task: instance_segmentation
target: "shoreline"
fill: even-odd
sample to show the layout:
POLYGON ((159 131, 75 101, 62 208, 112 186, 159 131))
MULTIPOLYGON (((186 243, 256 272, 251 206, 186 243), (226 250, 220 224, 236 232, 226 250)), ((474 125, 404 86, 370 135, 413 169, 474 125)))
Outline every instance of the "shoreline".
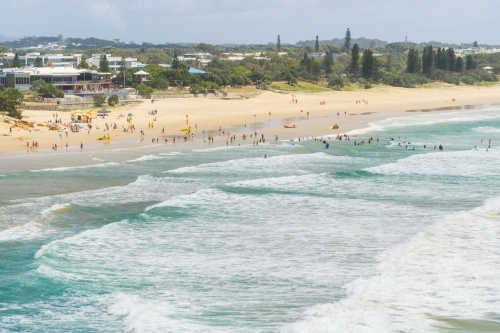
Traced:
MULTIPOLYGON (((204 148, 226 146, 226 137, 219 134, 219 128, 236 136, 233 146, 240 144, 252 144, 253 139, 242 140, 240 135, 258 132, 258 136, 264 135, 267 143, 274 142, 277 134, 279 141, 305 137, 319 137, 327 135, 334 137, 338 134, 352 133, 369 127, 369 123, 386 119, 446 112, 467 112, 481 108, 500 104, 500 85, 481 89, 473 87, 458 87, 415 90, 392 88, 383 88, 372 91, 340 92, 332 92, 297 95, 298 104, 291 104, 291 94, 278 94, 267 92, 248 100, 184 100, 180 101, 162 100, 112 111, 109 117, 93 122, 94 128, 108 122, 117 124, 119 129, 106 131, 93 129, 91 132, 69 133, 67 140, 64 132, 49 131, 45 126, 38 131, 15 130, 12 136, 5 136, 9 126, 2 122, 0 126, 0 157, 44 155, 66 152, 65 143, 69 144, 68 152, 80 152, 80 143, 83 143, 83 152, 103 151, 121 149, 137 149, 141 147, 161 145, 170 148, 197 149, 199 145, 204 148), (133 122, 137 129, 132 133, 121 132, 121 126, 126 120, 118 114, 134 113, 133 122), (178 130, 192 125, 193 140, 183 141, 185 134, 178 130), (38 150, 33 152, 23 146, 28 140, 40 142, 38 150), (103 144, 96 140, 104 134, 111 136, 111 142, 103 144), (207 138, 210 133, 214 138, 214 144, 203 143, 203 138, 207 138), (51 150, 51 144, 63 145, 56 151, 51 150), (284 129, 285 124, 294 124, 298 128, 284 129), (158 115, 148 115, 148 110, 158 110, 158 115), (333 130, 328 128, 337 123, 340 128, 333 130), (365 101, 369 104, 355 104, 357 100, 365 101), (148 130, 148 123, 154 123, 154 128, 148 130), (172 143, 173 136, 177 138, 175 147, 172 143), (152 142, 152 138, 159 138, 159 143, 152 142), (145 131, 144 140, 140 135, 141 130, 145 131), (456 102, 452 102, 453 96, 459 96, 456 102), (166 134, 160 134, 163 127, 166 134), (319 105, 324 100, 327 105, 319 105), (184 123, 188 116, 189 124, 184 123), (169 139, 165 145, 164 137, 169 139)), ((52 119, 55 112, 49 111, 25 111, 26 120, 40 122, 52 119)), ((71 117, 69 112, 60 113, 64 123, 71 117)))

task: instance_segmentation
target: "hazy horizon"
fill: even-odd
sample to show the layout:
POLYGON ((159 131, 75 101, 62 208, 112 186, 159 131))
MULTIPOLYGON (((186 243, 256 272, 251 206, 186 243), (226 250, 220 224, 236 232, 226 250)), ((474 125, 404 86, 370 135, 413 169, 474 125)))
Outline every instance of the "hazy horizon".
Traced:
POLYGON ((432 0, 409 1, 403 3, 393 0, 380 0, 375 3, 367 0, 338 0, 334 1, 318 0, 276 0, 272 2, 256 0, 249 7, 248 2, 240 0, 186 0, 181 2, 170 0, 145 0, 139 3, 131 0, 90 1, 87 6, 78 6, 78 12, 75 16, 74 7, 60 0, 53 0, 50 5, 34 0, 10 3, 1 28, 1 34, 7 37, 40 36, 55 36, 60 33, 67 37, 114 39, 135 43, 150 42, 157 44, 170 43, 253 44, 273 43, 279 33, 283 44, 294 44, 301 40, 312 40, 317 34, 321 41, 344 37, 346 28, 350 28, 353 38, 379 39, 391 42, 404 41, 407 32, 409 40, 417 43, 435 40, 454 44, 478 42, 482 44, 498 44, 498 39, 490 24, 480 24, 495 20, 495 2, 491 0, 478 0, 474 2, 459 0, 442 0, 437 4, 432 0))

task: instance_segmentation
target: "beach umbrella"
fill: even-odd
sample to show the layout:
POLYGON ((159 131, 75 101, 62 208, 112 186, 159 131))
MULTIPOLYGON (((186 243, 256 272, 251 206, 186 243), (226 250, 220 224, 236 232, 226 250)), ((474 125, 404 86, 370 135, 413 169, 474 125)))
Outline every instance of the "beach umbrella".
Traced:
POLYGON ((106 109, 103 109, 97 112, 101 114, 106 114, 112 112, 106 109))
POLYGON ((128 116, 133 116, 133 114, 131 113, 129 113, 128 116))

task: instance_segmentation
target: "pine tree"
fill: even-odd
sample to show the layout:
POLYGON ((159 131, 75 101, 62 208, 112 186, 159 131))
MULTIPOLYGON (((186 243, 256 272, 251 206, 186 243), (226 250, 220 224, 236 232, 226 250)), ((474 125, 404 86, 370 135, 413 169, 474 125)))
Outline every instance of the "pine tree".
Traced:
POLYGON ((315 51, 315 52, 319 52, 319 41, 318 36, 316 36, 315 51))
POLYGON ((43 62, 42 58, 38 57, 35 59, 34 66, 37 67, 43 67, 43 62))
POLYGON ((282 50, 281 49, 281 43, 280 36, 279 34, 277 38, 277 42, 276 46, 278 51, 282 50))
POLYGON ((462 58, 463 57, 458 57, 456 60, 456 62, 454 68, 455 66, 455 71, 458 72, 462 72, 464 68, 464 62, 462 58))
POLYGON ((424 48, 422 58, 422 69, 423 73, 430 77, 434 68, 434 55, 433 48, 432 46, 428 46, 424 48))
POLYGON ((373 53, 371 50, 367 49, 363 51, 362 64, 362 77, 366 79, 370 79, 373 78, 374 74, 375 62, 375 58, 373 57, 373 53))
POLYGON ((473 43, 473 47, 477 48, 478 46, 478 45, 477 41, 474 41, 473 43))
POLYGON ((15 53, 15 54, 12 65, 15 68, 19 68, 23 67, 22 63, 21 62, 19 59, 18 53, 15 53))
POLYGON ((349 52, 351 48, 351 34, 349 29, 348 27, 345 35, 344 46, 344 51, 348 53, 350 53, 349 52))
POLYGON ((447 52, 448 60, 448 70, 450 71, 454 71, 455 69, 456 60, 456 56, 453 48, 448 48, 447 52))
POLYGON ((421 60, 417 50, 411 48, 408 53, 407 64, 407 72, 410 73, 416 73, 420 72, 421 66, 421 60))
POLYGON ((472 70, 476 68, 476 64, 471 54, 466 56, 465 66, 466 70, 472 70))
POLYGON ((359 73, 360 57, 358 44, 354 44, 351 51, 351 61, 349 67, 349 72, 352 76, 357 77, 359 73))
POLYGON ((178 69, 180 64, 177 53, 178 52, 174 51, 174 55, 171 68, 174 69, 178 69))
POLYGON ((316 61, 315 60, 312 66, 312 74, 315 76, 319 76, 321 72, 321 69, 319 63, 316 61))
POLYGON ((333 73, 333 69, 334 61, 333 56, 331 51, 327 51, 323 61, 323 66, 326 74, 330 74, 333 73))
POLYGON ((109 62, 107 58, 106 54, 102 54, 100 58, 99 68, 100 72, 104 73, 108 73, 110 70, 109 66, 109 62))

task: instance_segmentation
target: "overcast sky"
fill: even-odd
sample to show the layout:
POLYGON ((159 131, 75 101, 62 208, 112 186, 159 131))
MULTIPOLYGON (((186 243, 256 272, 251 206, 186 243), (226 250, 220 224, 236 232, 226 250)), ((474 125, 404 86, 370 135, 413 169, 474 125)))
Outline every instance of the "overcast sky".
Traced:
POLYGON ((343 37, 348 26, 353 38, 362 37, 392 41, 403 41, 407 30, 410 41, 423 42, 434 40, 452 43, 469 43, 475 41, 487 44, 500 44, 498 21, 499 0, 273 0, 92 0, 84 1, 50 0, 11 1, 3 5, 0 23, 0 34, 11 37, 36 36, 54 36, 61 33, 65 37, 94 37, 106 39, 118 38, 124 41, 163 43, 169 42, 214 43, 274 43, 279 33, 283 43, 295 43, 301 40, 314 39, 317 34, 321 40, 343 37))

